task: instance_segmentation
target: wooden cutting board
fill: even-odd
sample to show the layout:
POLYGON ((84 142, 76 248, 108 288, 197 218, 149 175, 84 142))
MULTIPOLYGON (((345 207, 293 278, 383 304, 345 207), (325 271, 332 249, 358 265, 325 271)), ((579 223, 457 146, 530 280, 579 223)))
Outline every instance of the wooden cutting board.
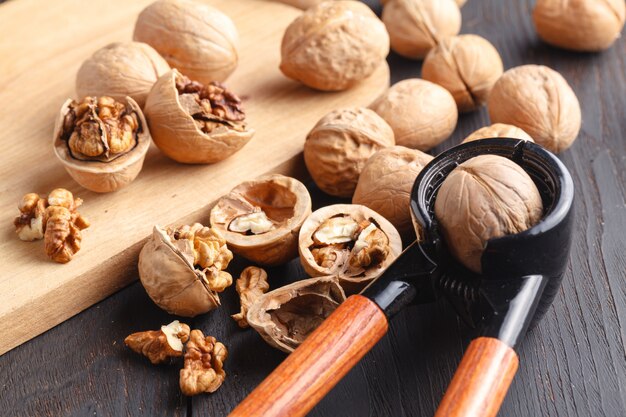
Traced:
POLYGON ((60 106, 67 97, 74 97, 74 77, 81 63, 97 49, 111 42, 131 40, 135 17, 150 1, 99 0, 95 1, 61 0, 46 2, 35 0, 14 0, 0 6, 0 235, 0 322, 4 323, 0 336, 0 354, 51 328, 137 279, 136 264, 139 251, 152 226, 197 221, 207 223, 210 204, 241 182, 269 172, 278 172, 295 176, 306 175, 301 154, 306 134, 319 118, 335 108, 370 104, 389 84, 389 71, 386 63, 370 78, 351 90, 339 93, 316 92, 287 79, 278 71, 280 43, 285 27, 301 12, 286 5, 260 0, 208 0, 233 19, 240 32, 240 66, 226 84, 244 98, 249 122, 258 133, 240 152, 225 161, 213 165, 187 166, 170 161, 153 146, 148 153, 142 172, 128 187, 110 194, 98 194, 87 191, 74 182, 54 156, 52 148, 53 125, 60 106), (23 242, 17 239, 12 222, 18 213, 17 204, 22 195, 29 192, 44 194, 57 187, 67 188, 86 202, 80 212, 91 221, 91 227, 84 231, 82 249, 69 264, 61 265, 46 259, 42 242, 23 242))

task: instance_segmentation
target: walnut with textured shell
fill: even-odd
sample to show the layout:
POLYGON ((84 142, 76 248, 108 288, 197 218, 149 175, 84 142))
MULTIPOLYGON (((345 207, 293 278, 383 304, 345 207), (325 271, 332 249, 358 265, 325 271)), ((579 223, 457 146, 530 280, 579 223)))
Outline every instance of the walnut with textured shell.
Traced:
POLYGON ((380 275, 402 252, 402 243, 400 235, 393 225, 381 215, 365 206, 352 204, 337 204, 318 209, 309 216, 301 227, 299 238, 299 246, 300 260, 306 272, 312 276, 338 275, 340 284, 347 295, 359 292, 372 280, 380 275))
POLYGON ((298 234, 301 226, 311 211, 311 198, 305 186, 299 180, 276 174, 241 183, 228 194, 219 199, 210 212, 210 225, 221 233, 231 249, 236 253, 258 264, 265 265, 280 265, 296 257, 298 252, 298 234))
POLYGON ((509 138, 520 139, 532 142, 534 142, 531 136, 522 129, 509 124, 500 123, 496 123, 491 125, 480 128, 473 132, 464 139, 462 143, 465 143, 477 140, 489 138, 509 138))
MULTIPOLYGON (((102 193, 115 191, 127 185, 135 179, 141 170, 145 157, 150 145, 150 132, 144 116, 140 107, 131 97, 125 97, 125 117, 129 117, 136 125, 132 132, 124 131, 123 136, 131 144, 125 144, 122 151, 114 155, 107 155, 103 154, 90 156, 73 151, 72 133, 79 133, 74 131, 75 124, 74 108, 79 109, 89 97, 87 97, 80 104, 69 98, 62 106, 54 128, 53 145, 55 154, 72 178, 82 186, 89 190, 102 193)), ((93 133, 100 135, 104 144, 106 138, 110 138, 110 125, 103 123, 94 112, 101 111, 100 102, 107 97, 100 97, 97 102, 92 104, 90 125, 99 127, 93 133)), ((79 146, 83 151, 86 146, 79 146)), ((115 105, 122 105, 119 101, 115 105)))
POLYGON ((345 300, 346 296, 336 276, 326 276, 301 280, 274 290, 260 296, 247 312, 247 320, 249 325, 257 331, 268 344, 286 352, 292 352, 345 300))
POLYGON ((158 79, 148 97, 145 109, 153 139, 158 148, 170 158, 183 163, 214 163, 227 158, 242 148, 254 136, 254 130, 248 128, 245 123, 245 115, 241 108, 239 98, 219 84, 212 83, 205 85, 192 81, 176 70, 172 70, 158 79))

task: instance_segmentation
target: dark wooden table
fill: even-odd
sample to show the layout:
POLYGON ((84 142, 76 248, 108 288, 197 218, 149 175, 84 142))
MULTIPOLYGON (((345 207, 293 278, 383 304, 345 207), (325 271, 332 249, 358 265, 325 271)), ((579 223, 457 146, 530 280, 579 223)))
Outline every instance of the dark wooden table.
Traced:
MULTIPOLYGON (((541 323, 526 338, 519 349, 521 366, 499 415, 504 416, 626 416, 626 79, 626 41, 622 40, 602 54, 576 54, 555 49, 538 42, 530 16, 533 0, 470 0, 463 10, 463 33, 476 33, 489 39, 500 51, 506 68, 529 63, 546 64, 563 74, 578 95, 583 111, 583 127, 574 146, 560 156, 572 173, 577 191, 575 233, 569 268, 554 304, 541 323)), ((155 328, 174 319, 156 307, 137 282, 46 333, 0 357, 0 416, 53 416, 224 416, 285 358, 284 354, 266 345, 254 330, 240 330, 229 315, 239 310, 234 287, 222 294, 223 306, 216 311, 187 322, 222 341, 229 347, 226 382, 215 394, 185 398, 178 389, 178 366, 153 366, 123 346, 123 338, 131 332, 155 328)), ((452 308, 443 301, 434 304, 408 308, 392 321, 388 335, 309 415, 338 417, 359 416, 432 416, 473 332, 458 320, 452 308)), ((433 153, 459 143, 466 134, 490 122, 485 110, 461 116, 455 134, 433 153)), ((305 277, 296 259, 289 265, 268 270, 272 287, 305 277)), ((390 59, 393 81, 420 75, 420 64, 392 55, 390 59)), ((335 201, 312 188, 313 198, 318 207, 335 201)), ((246 264, 236 261, 229 270, 236 276, 246 264)), ((2 323, 2 332, 11 332, 11 323, 2 323)))

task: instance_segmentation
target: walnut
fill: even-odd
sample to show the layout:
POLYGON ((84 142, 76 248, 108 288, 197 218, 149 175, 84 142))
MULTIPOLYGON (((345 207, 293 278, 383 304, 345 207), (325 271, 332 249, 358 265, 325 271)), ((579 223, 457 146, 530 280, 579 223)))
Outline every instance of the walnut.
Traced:
POLYGON ((149 92, 153 85, 159 77, 171 69, 166 61, 149 45, 139 42, 117 42, 108 45, 98 50, 82 64, 77 74, 76 83, 76 92, 79 97, 92 96, 107 96, 119 101, 124 101, 127 96, 132 97, 139 106, 143 107, 149 92))
POLYGON ((157 305, 171 314, 190 317, 210 311, 218 307, 220 303, 218 293, 232 284, 232 277, 224 270, 232 258, 232 254, 228 248, 224 239, 216 230, 207 228, 197 223, 192 225, 166 229, 155 225, 152 235, 140 252, 138 269, 141 282, 150 297, 157 305))
POLYGON ((239 98, 224 86, 216 82, 210 82, 205 85, 189 79, 176 70, 172 70, 158 79, 148 97, 145 108, 153 139, 158 148, 169 157, 181 163, 214 163, 227 158, 243 147, 254 136, 254 130, 248 128, 245 122, 246 117, 239 98))
POLYGON ((249 309, 259 297, 265 293, 269 288, 269 284, 267 280, 267 272, 261 268, 253 266, 251 266, 244 269, 236 282, 236 290, 240 298, 241 309, 240 313, 234 314, 231 316, 241 328, 245 328, 249 327, 247 320, 247 313, 249 309))
POLYGON ((390 126, 379 116, 374 111, 364 108, 349 108, 333 111, 322 118, 309 133, 304 144, 304 157, 306 165, 314 181, 322 191, 335 196, 346 197, 351 197, 354 192, 360 174, 366 162, 372 154, 385 147, 394 145, 394 134, 390 126))
POLYGON ((184 360, 184 367, 180 372, 180 389, 184 395, 191 396, 206 392, 209 393, 215 392, 222 384, 225 379, 226 374, 223 368, 223 363, 227 359, 228 353, 226 347, 211 336, 205 337, 202 331, 195 329, 191 331, 190 337, 185 349, 184 360))
POLYGON ((135 179, 142 167, 144 159, 150 145, 150 136, 144 116, 140 108, 132 98, 126 96, 125 103, 106 96, 99 97, 85 97, 81 101, 67 100, 62 107, 55 128, 53 141, 55 154, 63 164, 68 173, 83 187, 96 192, 111 192, 123 187, 135 179))
POLYGON ((73 194, 67 190, 59 188, 52 190, 46 199, 34 193, 25 194, 18 206, 21 214, 14 221, 16 232, 21 240, 28 241, 43 239, 46 254, 53 260, 60 263, 66 263, 70 261, 75 253, 79 251, 82 238, 81 230, 89 227, 89 222, 78 213, 77 209, 82 203, 82 199, 78 198, 74 199, 73 194))
POLYGON ((483 127, 473 132, 464 139, 462 143, 470 142, 476 140, 488 138, 510 138, 526 140, 527 141, 534 142, 531 136, 523 130, 515 126, 501 123, 497 123, 483 127))
POLYGON ((399 54, 412 59, 422 59, 434 47, 438 44, 439 40, 444 37, 457 35, 461 28, 461 14, 458 6, 454 0, 387 0, 385 4, 382 15, 382 19, 386 26, 390 36, 392 49, 399 54))
POLYGON ((540 145, 556 153, 560 152, 570 147, 577 136, 581 126, 581 110, 577 97, 565 79, 557 72, 545 66, 531 65, 524 65, 507 70, 494 86, 488 100, 488 108, 490 117, 493 123, 502 123, 511 124, 524 130, 540 145))
POLYGON ((518 164, 504 157, 493 155, 482 155, 470 159, 461 164, 448 175, 439 189, 435 203, 435 215, 450 251, 461 263, 474 272, 481 273, 481 257, 490 239, 521 232, 535 225, 542 217, 543 207, 540 193, 530 177, 518 164))
POLYGON ((436 83, 447 89, 453 96, 460 112, 472 111, 485 104, 491 89, 503 72, 503 64, 498 52, 490 42, 480 36, 469 34, 445 38, 428 53, 422 67, 422 77, 426 80, 436 83))
POLYGON ((247 320, 249 325, 257 331, 268 344, 286 352, 292 352, 296 348, 344 301, 346 297, 336 276, 328 276, 302 280, 279 288, 260 296, 247 312, 247 320))
POLYGON ((392 224, 383 217, 369 208, 359 205, 337 204, 322 208, 312 213, 304 223, 300 231, 299 242, 300 260, 306 272, 312 276, 337 275, 346 294, 356 293, 385 270, 402 251, 402 244, 400 236, 392 224))
POLYGON ((458 110, 454 99, 448 91, 439 85, 420 79, 407 79, 394 84, 387 92, 370 106, 378 114, 390 125, 394 132, 396 144, 415 149, 426 151, 434 147, 449 137, 456 127, 458 116, 458 110))
POLYGON ((220 199, 212 209, 210 215, 210 225, 224 236, 229 247, 236 253, 258 264, 265 265, 278 265, 283 264, 297 256, 298 233, 302 224, 311 211, 311 199, 305 186, 298 180, 280 175, 270 175, 240 184, 220 199))
POLYGON ((152 364, 159 364, 167 362, 173 358, 182 356, 183 352, 183 345, 189 339, 190 329, 188 325, 175 320, 169 324, 161 326, 160 330, 138 332, 130 335, 125 338, 124 343, 135 352, 140 354, 148 358, 152 364))
POLYGON ((373 74, 377 67, 384 63, 389 50, 389 37, 383 24, 367 6, 358 1, 345 0, 341 1, 327 1, 308 9, 288 26, 282 40, 280 70, 288 77, 316 89, 330 91, 344 90, 373 74))
POLYGON ((410 210, 410 196, 412 188, 418 175, 424 166, 431 161, 433 157, 420 151, 399 146, 395 146, 379 150, 368 160, 363 169, 352 200, 352 204, 360 204, 368 207, 388 219, 402 235, 407 237, 414 232, 410 210))
POLYGON ((171 67, 200 82, 207 84, 213 81, 224 81, 235 69, 238 63, 238 34, 235 25, 228 16, 210 5, 188 0, 159 0, 149 5, 139 14, 134 31, 133 39, 150 45, 164 57, 171 67))
POLYGON ((624 0, 570 0, 566 1, 554 0, 538 0, 533 11, 533 19, 539 36, 546 42, 555 46, 578 51, 600 51, 610 47, 620 35, 626 19, 626 6, 624 0))

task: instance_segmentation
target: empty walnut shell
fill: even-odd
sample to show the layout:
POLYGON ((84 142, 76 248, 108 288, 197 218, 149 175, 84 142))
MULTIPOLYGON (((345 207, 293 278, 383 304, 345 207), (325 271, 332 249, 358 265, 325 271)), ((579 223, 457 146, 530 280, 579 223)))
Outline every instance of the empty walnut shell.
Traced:
POLYGON ((143 108, 149 92, 156 81, 161 75, 170 70, 169 64, 150 46, 140 42, 117 42, 108 45, 98 50, 80 66, 76 79, 76 92, 79 97, 92 96, 108 96, 120 101, 124 100, 127 95, 132 98, 143 108))
POLYGON ((389 220, 402 235, 408 237, 414 232, 410 210, 410 194, 416 178, 425 165, 431 161, 433 157, 420 151, 400 146, 395 146, 379 150, 368 160, 363 169, 352 200, 352 204, 360 204, 368 207, 389 220))
POLYGON ((299 240, 300 260, 306 272, 312 276, 337 275, 341 286, 348 295, 359 292, 372 280, 381 274, 397 257, 402 251, 402 242, 399 233, 389 221, 379 214, 365 206, 353 204, 337 204, 318 209, 307 218, 300 231, 299 240), (365 244, 357 243, 369 227, 379 234, 376 240, 365 244), (361 257, 362 249, 375 251, 363 263, 361 257), (329 225, 336 219, 340 221, 338 225, 329 225))
POLYGON ((245 117, 239 98, 219 84, 212 83, 206 86, 188 79, 176 70, 172 70, 158 79, 148 97, 145 109, 153 139, 158 148, 170 158, 183 163, 214 163, 227 158, 242 148, 254 136, 254 130, 248 129, 244 121, 245 117), (198 92, 206 91, 210 88, 215 88, 221 91, 215 98, 202 99, 198 92))
POLYGON ((247 321, 263 338, 268 344, 286 352, 293 352, 346 298, 336 276, 327 276, 302 280, 276 289, 261 296, 249 309, 247 315, 247 321))
POLYGON ((66 117, 71 111, 74 101, 69 99, 63 104, 55 124, 53 139, 54 152, 72 178, 86 189, 99 193, 111 192, 126 186, 136 178, 142 168, 145 156, 150 146, 150 132, 144 116, 140 107, 131 97, 125 97, 127 111, 135 117, 137 128, 133 136, 134 144, 129 150, 110 160, 95 160, 74 155, 70 148, 69 141, 64 136, 64 132, 67 128, 66 117))
POLYGON ((138 267, 141 282, 151 299, 160 307, 169 313, 187 317, 193 317, 217 308, 221 303, 217 292, 210 289, 204 272, 194 268, 194 260, 193 245, 179 244, 171 239, 166 230, 158 226, 154 226, 152 234, 140 252, 138 267))
POLYGON ((265 265, 280 265, 296 257, 298 253, 298 234, 303 223, 311 211, 311 198, 305 186, 299 180, 281 175, 270 175, 240 184, 220 199, 212 209, 210 215, 211 226, 219 231, 225 238, 230 249, 236 253, 258 264, 265 265))
POLYGON ((282 40, 280 70, 288 77, 316 89, 328 91, 343 90, 370 76, 383 63, 389 51, 389 37, 383 24, 368 6, 358 1, 327 1, 308 9, 288 26, 282 40))
POLYGON ((229 17, 214 7, 200 2, 188 0, 158 0, 148 6, 139 14, 134 31, 133 39, 150 45, 163 56, 172 68, 176 68, 189 77, 206 84, 212 81, 223 81, 236 69, 238 62, 238 35, 236 27, 229 17))
POLYGON ((531 136, 523 130, 515 126, 502 123, 496 123, 491 125, 483 127, 473 132, 464 139, 462 143, 464 143, 487 138, 509 138, 520 139, 532 142, 534 142, 531 136))

